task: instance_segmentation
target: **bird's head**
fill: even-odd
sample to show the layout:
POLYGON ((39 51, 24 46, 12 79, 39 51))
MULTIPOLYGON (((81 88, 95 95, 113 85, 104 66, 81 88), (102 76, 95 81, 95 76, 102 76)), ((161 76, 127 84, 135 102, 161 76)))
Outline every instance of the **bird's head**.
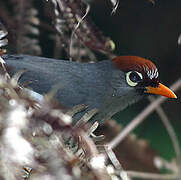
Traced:
POLYGON ((168 88, 162 84, 160 83, 158 70, 154 63, 153 63, 149 60, 140 57, 134 56, 121 56, 117 57, 112 60, 115 67, 123 72, 124 72, 124 81, 126 82, 126 86, 133 91, 139 95, 150 94, 155 94, 163 96, 170 98, 177 98, 175 94, 168 88))

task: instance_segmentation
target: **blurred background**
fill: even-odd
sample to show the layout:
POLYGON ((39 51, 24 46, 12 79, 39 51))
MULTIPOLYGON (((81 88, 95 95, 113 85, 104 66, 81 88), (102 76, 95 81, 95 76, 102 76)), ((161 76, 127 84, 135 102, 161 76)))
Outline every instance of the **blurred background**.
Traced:
MULTIPOLYGON (((104 29, 105 33, 112 38, 116 45, 115 53, 121 55, 136 55, 150 59, 156 63, 159 68, 161 81, 168 85, 170 85, 181 77, 181 46, 178 45, 178 39, 181 32, 181 18, 180 14, 181 6, 181 2, 179 1, 156 0, 154 5, 149 1, 135 1, 129 0, 127 1, 121 1, 116 12, 113 16, 110 15, 111 11, 111 7, 103 1, 95 2, 91 8, 95 7, 95 11, 92 15, 97 25, 104 29)), ((136 132, 139 137, 143 137, 147 139, 151 145, 155 149, 165 158, 172 158, 174 153, 170 140, 162 123, 157 113, 154 113, 145 120, 139 128, 137 128, 136 132)), ((162 106, 174 127, 181 143, 181 136, 180 132, 181 128, 181 107, 180 100, 181 90, 176 93, 178 96, 178 100, 169 100, 165 103, 162 106)), ((149 102, 149 101, 145 99, 140 102, 130 107, 114 117, 119 121, 125 124, 136 116, 149 102)))
MULTIPOLYGON (((120 0, 116 12, 112 14, 113 4, 108 0, 88 0, 84 2, 90 4, 90 10, 88 13, 89 19, 94 25, 90 27, 91 32, 90 34, 82 29, 83 33, 91 38, 91 33, 99 39, 81 39, 81 42, 73 38, 73 45, 72 56, 73 60, 78 59, 77 54, 79 53, 80 61, 87 61, 96 59, 98 61, 112 57, 112 54, 117 55, 135 55, 150 59, 156 64, 160 71, 161 82, 169 86, 181 77, 181 45, 178 43, 181 32, 181 0, 176 0, 172 1, 168 0, 120 0), (109 36, 109 46, 104 46, 106 41, 109 36), (96 45, 100 43, 100 50, 96 45), (83 51, 79 52, 78 53, 79 49, 83 51)), ((70 21, 74 18, 66 10, 57 15, 55 11, 55 5, 52 1, 28 0, 4 0, 0 2, 0 19, 9 33, 8 37, 9 43, 7 49, 9 53, 28 54, 61 59, 69 59, 69 47, 71 32, 74 28, 77 22, 70 21), (57 22, 58 16, 60 21, 57 22)), ((154 111, 135 131, 137 137, 146 139, 151 147, 157 151, 160 156, 170 160, 175 156, 169 137, 158 115, 154 111)), ((175 129, 181 144, 181 90, 176 92, 178 100, 167 100, 162 106, 175 129)), ((149 104, 149 100, 145 99, 140 102, 128 108, 114 117, 117 121, 123 125, 127 124, 149 104)), ((72 8, 77 8, 77 12, 80 16, 85 14, 86 4, 83 11, 79 10, 80 6, 74 5, 80 1, 72 1, 72 8)), ((78 36, 82 34, 78 30, 76 35, 78 36)))

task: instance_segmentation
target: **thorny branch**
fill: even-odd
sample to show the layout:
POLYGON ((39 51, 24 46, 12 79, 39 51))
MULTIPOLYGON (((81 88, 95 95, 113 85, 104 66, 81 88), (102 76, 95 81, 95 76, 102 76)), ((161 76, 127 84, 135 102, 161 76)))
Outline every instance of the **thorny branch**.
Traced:
MULTIPOLYGON (((32 171, 29 175, 29 180, 42 179, 46 179, 48 176, 50 180, 57 179, 65 179, 69 176, 69 179, 84 179, 88 177, 94 180, 107 180, 111 178, 106 168, 107 165, 103 155, 98 151, 96 145, 86 132, 92 127, 85 122, 86 118, 90 119, 91 114, 85 117, 83 122, 73 128, 71 118, 69 115, 63 113, 60 107, 54 103, 54 99, 43 97, 42 102, 35 101, 25 89, 18 86, 18 83, 15 83, 16 78, 6 79, 1 76, 0 79, 0 86, 3 91, 0 97, 1 118, 0 119, 0 136, 1 140, 0 145, 0 173, 3 179, 12 180, 19 179, 22 175, 22 167, 31 167, 32 171)), ((120 179, 118 175, 113 175, 119 179, 120 179)), ((26 175, 24 179, 28 178, 26 175)))
MULTIPOLYGON (((60 103, 59 105, 54 98, 54 91, 46 95, 41 97, 41 101, 34 99, 32 95, 33 91, 28 92, 25 88, 18 86, 18 81, 22 73, 21 71, 12 77, 6 76, 7 72, 4 63, 4 61, 1 56, 1 68, 2 70, 0 78, 0 116, 0 166, 0 175, 1 179, 6 180, 28 179, 33 180, 39 179, 40 180, 49 179, 47 180, 61 179, 68 180, 88 178, 94 180, 98 180, 121 179, 121 177, 113 172, 110 173, 107 168, 107 163, 103 155, 98 150, 93 140, 90 136, 98 125, 92 127, 87 121, 97 112, 96 108, 82 117, 74 127, 72 123, 72 116, 81 110, 87 107, 83 106, 73 108, 72 112, 69 110, 67 115, 62 111, 60 103), (23 176, 22 172, 23 167, 25 171, 23 176)), ((3 38, 5 37, 6 33, 4 33, 3 38)))

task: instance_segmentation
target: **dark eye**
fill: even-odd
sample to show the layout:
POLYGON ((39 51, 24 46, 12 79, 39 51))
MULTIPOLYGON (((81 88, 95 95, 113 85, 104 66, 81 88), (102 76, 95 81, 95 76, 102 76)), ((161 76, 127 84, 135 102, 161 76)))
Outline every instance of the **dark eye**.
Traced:
POLYGON ((136 72, 134 72, 134 71, 130 73, 129 76, 130 80, 134 82, 137 82, 141 80, 141 79, 140 75, 136 72))
POLYGON ((132 86, 136 86, 140 80, 144 79, 143 78, 142 74, 136 71, 130 71, 126 73, 126 80, 128 84, 128 85, 132 86))

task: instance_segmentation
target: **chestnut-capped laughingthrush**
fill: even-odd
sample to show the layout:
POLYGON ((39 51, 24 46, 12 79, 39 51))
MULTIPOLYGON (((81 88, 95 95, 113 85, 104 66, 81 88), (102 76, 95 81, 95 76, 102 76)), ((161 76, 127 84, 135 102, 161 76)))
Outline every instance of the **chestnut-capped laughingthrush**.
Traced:
POLYGON ((23 69, 27 70, 20 79, 20 83, 29 81, 33 82, 29 86, 36 92, 42 94, 48 93, 54 85, 59 84, 59 89, 57 93, 57 98, 60 102, 60 103, 66 107, 72 107, 79 104, 83 104, 88 105, 88 109, 97 108, 99 111, 95 118, 102 121, 109 119, 115 114, 140 99, 144 96, 150 94, 156 94, 168 97, 169 98, 176 98, 176 95, 159 81, 159 75, 157 67, 149 60, 135 56, 121 56, 117 57, 112 60, 105 60, 95 63, 83 63, 60 60, 38 57, 23 55, 8 55, 3 57, 10 68, 13 74, 23 69))

